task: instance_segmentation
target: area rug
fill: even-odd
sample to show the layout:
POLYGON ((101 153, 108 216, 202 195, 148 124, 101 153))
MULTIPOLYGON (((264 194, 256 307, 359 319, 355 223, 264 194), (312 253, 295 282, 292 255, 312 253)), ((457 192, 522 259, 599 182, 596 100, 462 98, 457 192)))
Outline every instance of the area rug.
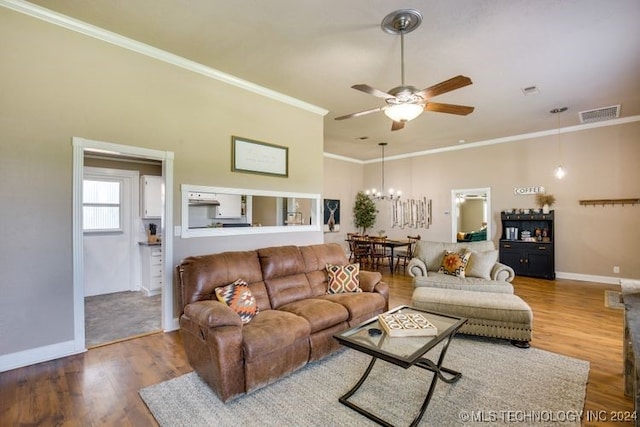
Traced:
MULTIPOLYGON (((456 384, 438 383, 433 397, 420 425, 429 426, 536 424, 580 425, 580 413, 583 409, 589 368, 588 362, 533 348, 519 349, 504 341, 458 335, 451 344, 444 365, 464 374, 456 384)), ((311 364, 271 385, 224 404, 194 372, 140 390, 140 395, 161 426, 368 426, 375 424, 337 401, 354 385, 367 367, 370 357, 351 349, 345 349, 327 358, 311 364)), ((414 367, 406 370, 379 360, 366 382, 350 400, 395 425, 408 425, 416 414, 423 400, 432 375, 429 371, 414 367)))
POLYGON ((605 307, 612 308, 623 309, 624 305, 621 299, 621 292, 609 290, 605 290, 605 294, 604 299, 605 303, 605 307))

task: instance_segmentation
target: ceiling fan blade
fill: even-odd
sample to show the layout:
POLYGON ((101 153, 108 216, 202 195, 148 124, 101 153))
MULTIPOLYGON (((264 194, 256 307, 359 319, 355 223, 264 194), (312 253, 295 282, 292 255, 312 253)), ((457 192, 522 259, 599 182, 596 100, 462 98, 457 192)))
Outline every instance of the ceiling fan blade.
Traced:
POLYGON ((397 121, 393 121, 391 130, 394 131, 403 129, 405 125, 405 122, 397 121))
POLYGON ((436 112, 453 114, 462 115, 467 115, 474 111, 474 107, 468 106, 449 104, 440 103, 428 102, 425 107, 425 111, 429 111, 436 112))
POLYGON ((387 93, 377 89, 365 84, 358 84, 351 86, 352 88, 366 93, 374 96, 386 99, 389 98, 393 98, 393 96, 387 93))
POLYGON ((359 117, 362 116, 381 111, 387 107, 385 106, 381 107, 379 107, 359 112, 353 113, 335 118, 335 120, 342 120, 355 117, 359 117))
POLYGON ((452 78, 445 81, 439 83, 416 93, 416 95, 420 96, 427 100, 431 98, 463 87, 472 84, 471 78, 461 75, 452 78))

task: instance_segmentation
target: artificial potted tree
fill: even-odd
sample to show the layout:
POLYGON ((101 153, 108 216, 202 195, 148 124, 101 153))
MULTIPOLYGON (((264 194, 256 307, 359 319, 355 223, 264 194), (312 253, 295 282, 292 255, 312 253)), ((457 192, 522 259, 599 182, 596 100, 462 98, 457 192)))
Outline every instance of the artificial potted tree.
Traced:
POLYGON ((362 191, 359 191, 356 195, 354 206, 353 208, 354 224, 357 228, 362 230, 361 234, 365 234, 367 229, 373 227, 376 221, 377 211, 374 201, 366 194, 362 191))

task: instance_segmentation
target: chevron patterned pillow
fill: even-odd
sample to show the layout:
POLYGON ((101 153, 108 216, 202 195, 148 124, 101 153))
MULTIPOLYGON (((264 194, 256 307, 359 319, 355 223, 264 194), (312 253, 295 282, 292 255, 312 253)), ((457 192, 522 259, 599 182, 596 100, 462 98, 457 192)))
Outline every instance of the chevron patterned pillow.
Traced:
POLYGON ((362 290, 359 286, 359 264, 349 264, 344 266, 327 264, 326 268, 328 275, 328 287, 327 294, 352 293, 362 292, 362 290))
POLYGON ((252 294, 248 285, 243 279, 238 279, 230 284, 225 286, 219 287, 215 289, 216 296, 219 301, 227 305, 237 313, 242 320, 243 324, 249 323, 258 312, 257 302, 252 294))

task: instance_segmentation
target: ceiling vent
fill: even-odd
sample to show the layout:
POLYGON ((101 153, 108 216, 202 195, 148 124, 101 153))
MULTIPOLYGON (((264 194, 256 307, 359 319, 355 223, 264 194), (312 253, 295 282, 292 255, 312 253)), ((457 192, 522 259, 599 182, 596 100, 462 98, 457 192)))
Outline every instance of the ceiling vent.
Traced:
POLYGON ((615 106, 604 107, 586 111, 579 112, 580 122, 583 123, 589 123, 607 120, 618 118, 620 113, 620 105, 613 105, 615 106))
POLYGON ((525 96, 534 95, 540 94, 539 93, 539 89, 536 87, 538 86, 532 85, 534 86, 530 86, 522 88, 521 89, 521 90, 525 96))

